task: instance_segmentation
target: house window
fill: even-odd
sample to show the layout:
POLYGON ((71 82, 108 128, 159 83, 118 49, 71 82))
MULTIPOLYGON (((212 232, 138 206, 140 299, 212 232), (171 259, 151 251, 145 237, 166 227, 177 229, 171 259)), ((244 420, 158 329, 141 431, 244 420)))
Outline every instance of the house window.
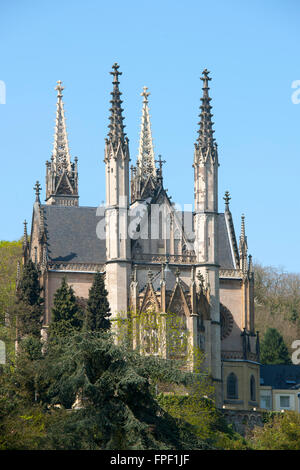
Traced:
POLYGON ((260 403, 261 408, 269 410, 271 409, 271 396, 267 395, 262 395, 261 398, 261 405, 260 403))
POLYGON ((255 379, 253 375, 252 374, 250 381, 250 397, 251 401, 256 401, 256 392, 255 379))
POLYGON ((238 383, 236 375, 234 373, 230 373, 227 379, 227 398, 230 399, 237 399, 238 397, 238 383))
POLYGON ((280 396, 280 408, 284 408, 286 409, 290 408, 290 396, 286 395, 282 395, 284 396, 280 396))

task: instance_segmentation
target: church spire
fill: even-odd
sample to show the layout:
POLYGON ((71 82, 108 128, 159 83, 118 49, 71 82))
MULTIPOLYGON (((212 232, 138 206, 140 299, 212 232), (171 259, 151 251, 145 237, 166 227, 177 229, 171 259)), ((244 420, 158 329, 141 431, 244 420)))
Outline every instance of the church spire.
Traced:
POLYGON ((213 136, 214 132, 213 127, 213 123, 212 119, 213 115, 211 112, 212 107, 210 104, 211 98, 209 95, 209 88, 208 84, 211 79, 209 76, 210 72, 206 69, 204 69, 201 77, 200 77, 203 82, 203 88, 202 86, 203 93, 201 99, 202 105, 201 103, 200 109, 201 111, 199 115, 200 119, 199 125, 198 136, 195 146, 197 153, 196 157, 201 158, 205 160, 210 156, 214 162, 217 162, 217 145, 213 136))
POLYGON ((162 165, 165 161, 161 160, 161 155, 159 161, 159 168, 157 169, 155 165, 157 161, 155 159, 152 135, 149 108, 149 103, 148 98, 150 94, 147 87, 143 87, 141 95, 143 99, 141 126, 139 149, 137 160, 136 167, 132 167, 131 186, 131 202, 148 199, 148 197, 152 197, 157 189, 162 186, 162 165))
POLYGON ((53 155, 54 161, 57 171, 61 171, 66 168, 66 169, 70 170, 70 155, 68 141, 66 126, 64 109, 64 105, 62 100, 64 87, 62 86, 62 82, 59 80, 55 89, 57 92, 57 100, 56 119, 53 150, 53 155))
POLYGON ((150 175, 156 176, 156 172, 154 152, 152 136, 148 101, 148 97, 150 94, 147 87, 145 86, 141 95, 144 99, 143 100, 142 116, 141 123, 141 128, 139 148, 138 159, 139 167, 140 171, 142 171, 144 175, 150 175))
POLYGON ((203 82, 203 95, 201 99, 202 105, 200 106, 201 112, 199 116, 200 118, 198 134, 199 134, 197 141, 200 147, 205 148, 213 145, 214 141, 213 135, 214 131, 212 128, 213 124, 212 119, 213 114, 211 112, 212 107, 210 104, 211 99, 209 95, 209 88, 208 83, 211 79, 209 76, 209 70, 205 69, 201 78, 203 82))
POLYGON ((125 125, 123 123, 124 118, 122 115, 123 109, 121 106, 122 102, 121 97, 122 94, 119 89, 119 83, 120 83, 118 79, 122 72, 119 72, 119 66, 116 62, 112 67, 113 70, 109 73, 113 75, 113 91, 111 92, 112 98, 110 102, 111 104, 110 112, 111 112, 109 119, 110 120, 108 137, 107 141, 115 146, 120 142, 124 143, 126 134, 124 132, 125 125))
POLYGON ((66 127, 62 90, 63 92, 64 88, 59 80, 55 89, 57 92, 56 119, 54 139, 53 150, 51 162, 46 161, 46 203, 51 205, 55 204, 73 206, 78 206, 78 179, 77 156, 73 164, 71 161, 66 127))

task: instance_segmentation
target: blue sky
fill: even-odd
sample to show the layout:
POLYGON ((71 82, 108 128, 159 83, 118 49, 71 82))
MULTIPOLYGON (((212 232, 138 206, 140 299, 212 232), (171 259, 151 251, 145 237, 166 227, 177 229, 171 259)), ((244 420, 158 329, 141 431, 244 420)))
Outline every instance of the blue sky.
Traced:
POLYGON ((111 65, 117 61, 123 74, 120 78, 126 128, 130 143, 131 157, 134 163, 137 154, 142 100, 140 93, 145 84, 151 93, 149 100, 156 156, 160 153, 167 162, 164 169, 164 181, 174 202, 184 204, 193 203, 193 150, 196 137, 201 91, 200 74, 205 67, 211 71, 211 88, 215 135, 219 148, 219 210, 223 211, 223 196, 226 189, 232 195, 231 206, 238 237, 240 229, 240 215, 245 212, 249 251, 255 260, 265 265, 281 266, 287 271, 300 273, 300 255, 299 246, 300 104, 292 103, 292 82, 300 80, 299 29, 300 4, 298 0, 225 0, 184 0, 121 1, 65 0, 59 1, 2 0, 0 4, 0 79, 6 84, 6 104, 0 104, 0 210, 1 216, 0 239, 16 239, 22 235, 24 218, 30 222, 34 197, 33 187, 37 179, 42 183, 44 200, 45 161, 51 158, 56 104, 55 81, 62 80, 65 87, 64 98, 71 155, 79 158, 80 205, 98 205, 105 197, 104 162, 104 141, 107 131, 111 85, 111 65))

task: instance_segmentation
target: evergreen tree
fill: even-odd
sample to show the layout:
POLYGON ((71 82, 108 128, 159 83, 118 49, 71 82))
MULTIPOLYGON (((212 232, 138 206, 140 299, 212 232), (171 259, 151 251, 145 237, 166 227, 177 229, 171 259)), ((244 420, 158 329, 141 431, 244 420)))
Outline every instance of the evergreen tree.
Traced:
POLYGON ((287 347, 284 342, 282 335, 274 328, 268 328, 264 336, 261 346, 261 360, 262 364, 290 364, 291 362, 289 354, 287 347))
POLYGON ((40 287, 39 274, 35 264, 29 259, 24 266, 21 278, 18 285, 16 307, 18 334, 21 338, 28 335, 38 338, 40 337, 40 331, 42 323, 43 307, 43 300, 41 296, 42 287, 40 287))
POLYGON ((86 324, 87 330, 93 331, 102 330, 108 330, 111 326, 109 318, 111 314, 110 311, 109 303, 107 299, 108 292, 105 288, 105 285, 103 276, 100 272, 96 272, 94 279, 93 284, 89 291, 89 298, 87 303, 86 318, 86 324))
POLYGON ((176 370, 165 360, 141 357, 136 353, 114 344, 110 332, 100 331, 81 331, 61 338, 60 343, 51 343, 44 363, 46 376, 52 380, 47 392, 47 401, 68 410, 73 406, 73 411, 62 421, 57 421, 55 426, 48 429, 48 437, 51 448, 60 449, 118 450, 131 449, 200 449, 210 447, 195 435, 192 425, 182 420, 174 418, 158 404, 151 381, 159 376, 182 383, 186 383, 193 380, 192 374, 176 370))
POLYGON ((67 335, 71 330, 80 329, 82 325, 82 312, 75 296, 74 291, 71 286, 68 286, 65 276, 60 286, 57 290, 54 295, 52 313, 52 319, 50 327, 50 335, 51 337, 67 335))

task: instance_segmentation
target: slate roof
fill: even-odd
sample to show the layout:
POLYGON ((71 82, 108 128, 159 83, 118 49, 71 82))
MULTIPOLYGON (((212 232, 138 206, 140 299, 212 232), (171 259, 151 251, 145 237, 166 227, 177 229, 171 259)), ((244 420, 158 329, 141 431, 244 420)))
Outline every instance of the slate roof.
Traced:
MULTIPOLYGON (((97 207, 84 207, 49 205, 43 205, 44 213, 45 226, 47 234, 49 260, 53 262, 82 263, 104 264, 106 259, 105 240, 99 239, 96 233, 96 228, 102 217, 96 215, 97 207)), ((219 214, 219 257, 221 268, 226 269, 233 269, 234 267, 227 228, 224 214, 219 214)))
POLYGON ((270 386, 275 389, 300 389, 300 365, 260 365, 260 381, 261 385, 266 386, 270 386))
POLYGON ((218 229, 219 251, 219 262, 222 269, 234 269, 234 263, 231 249, 229 236, 226 224, 225 217, 225 213, 220 213, 218 217, 218 229))
POLYGON ((104 263, 106 258, 105 241, 98 238, 96 232, 96 227, 101 218, 96 213, 97 207, 80 207, 48 205, 43 205, 45 225, 47 235, 48 249, 48 256, 50 261, 57 262, 80 263, 87 263, 100 264, 104 263))

